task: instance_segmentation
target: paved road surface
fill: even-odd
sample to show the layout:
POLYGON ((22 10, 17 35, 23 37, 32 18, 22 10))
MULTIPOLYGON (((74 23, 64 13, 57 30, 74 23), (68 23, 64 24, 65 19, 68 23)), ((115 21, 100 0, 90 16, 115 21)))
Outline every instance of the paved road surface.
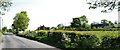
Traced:
POLYGON ((56 48, 51 46, 35 41, 24 38, 13 35, 12 35, 8 33, 8 34, 3 36, 3 39, 2 48, 56 48))

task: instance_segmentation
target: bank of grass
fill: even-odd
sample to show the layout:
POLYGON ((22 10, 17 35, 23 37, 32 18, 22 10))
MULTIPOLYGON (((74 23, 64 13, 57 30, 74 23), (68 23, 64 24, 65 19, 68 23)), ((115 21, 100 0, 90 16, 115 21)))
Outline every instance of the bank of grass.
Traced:
POLYGON ((0 38, 3 34, 0 30, 0 38))
POLYGON ((39 30, 37 31, 28 31, 19 33, 18 35, 23 37, 31 39, 45 43, 51 45, 62 49, 67 48, 114 48, 118 49, 120 46, 120 35, 119 31, 72 31, 58 30, 39 30))
POLYGON ((2 42, 2 36, 3 34, 1 30, 0 33, 0 46, 2 42))

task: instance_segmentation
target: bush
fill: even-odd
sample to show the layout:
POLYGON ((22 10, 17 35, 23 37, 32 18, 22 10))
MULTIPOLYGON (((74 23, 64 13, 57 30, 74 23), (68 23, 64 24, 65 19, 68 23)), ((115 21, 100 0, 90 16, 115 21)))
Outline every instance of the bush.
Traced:
POLYGON ((120 28, 98 28, 94 29, 78 29, 78 31, 119 31, 120 29, 120 28))
POLYGON ((77 48, 98 48, 100 44, 100 41, 98 37, 94 35, 90 35, 88 34, 84 35, 80 35, 79 33, 77 43, 78 44, 77 48))
POLYGON ((67 48, 118 48, 116 49, 120 48, 120 42, 119 44, 120 40, 120 33, 119 35, 118 31, 79 31, 81 32, 75 31, 25 31, 27 32, 20 33, 17 35, 31 39, 32 39, 48 44, 62 49, 67 48))
POLYGON ((102 40, 101 47, 104 48, 119 48, 120 46, 120 37, 116 38, 111 37, 107 35, 105 37, 104 35, 102 40))

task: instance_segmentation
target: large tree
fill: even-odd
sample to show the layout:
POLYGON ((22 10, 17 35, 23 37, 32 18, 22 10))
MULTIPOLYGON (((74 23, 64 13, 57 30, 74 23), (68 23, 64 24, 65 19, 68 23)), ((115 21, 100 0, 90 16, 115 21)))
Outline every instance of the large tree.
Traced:
POLYGON ((88 21, 88 20, 86 16, 84 15, 80 17, 82 27, 85 27, 83 28, 87 27, 88 23, 87 25, 88 21))
POLYGON ((5 11, 9 11, 9 9, 12 4, 11 0, 0 0, 0 15, 5 15, 5 11))
POLYGON ((80 28, 81 24, 80 17, 76 18, 73 18, 73 21, 71 23, 71 27, 74 28, 80 28))
POLYGON ((22 11, 19 13, 17 13, 13 20, 14 20, 13 25, 12 23, 12 28, 16 30, 17 31, 23 31, 28 28, 29 23, 28 23, 30 19, 28 18, 27 13, 26 11, 22 11))
POLYGON ((118 0, 87 0, 87 4, 91 5, 90 6, 89 9, 92 9, 90 8, 95 9, 99 7, 104 8, 101 12, 110 12, 114 10, 114 9, 118 9, 119 12, 120 10, 120 1, 118 0))
POLYGON ((74 17, 72 23, 71 21, 71 26, 72 28, 76 28, 79 29, 81 27, 86 28, 84 27, 88 27, 87 26, 88 21, 85 15, 83 15, 83 16, 75 18, 74 17))

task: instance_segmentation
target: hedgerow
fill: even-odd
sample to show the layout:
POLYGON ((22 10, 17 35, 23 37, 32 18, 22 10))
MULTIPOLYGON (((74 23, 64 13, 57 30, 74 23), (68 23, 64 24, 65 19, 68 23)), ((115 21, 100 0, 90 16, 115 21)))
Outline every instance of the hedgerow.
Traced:
POLYGON ((51 45, 62 49, 67 48, 112 48, 119 49, 120 47, 120 36, 119 31, 25 31, 27 32, 18 33, 17 35, 31 39, 45 43, 51 45))

